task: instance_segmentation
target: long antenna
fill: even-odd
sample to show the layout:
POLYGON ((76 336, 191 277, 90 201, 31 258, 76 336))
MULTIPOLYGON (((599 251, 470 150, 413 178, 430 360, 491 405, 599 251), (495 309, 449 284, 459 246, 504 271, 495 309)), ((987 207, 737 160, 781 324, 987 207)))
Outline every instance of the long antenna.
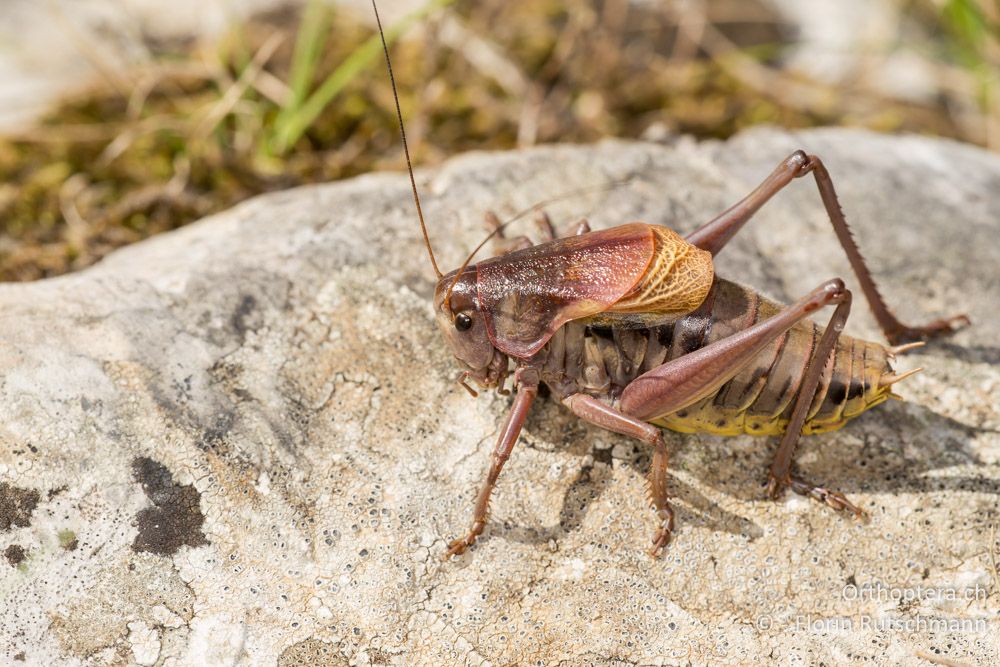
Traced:
POLYGON ((398 121, 414 199, 425 243, 434 270, 439 280, 443 277, 435 258, 430 242, 423 215, 408 148, 400 105, 387 45, 375 0, 371 0, 382 43, 396 108, 398 121))

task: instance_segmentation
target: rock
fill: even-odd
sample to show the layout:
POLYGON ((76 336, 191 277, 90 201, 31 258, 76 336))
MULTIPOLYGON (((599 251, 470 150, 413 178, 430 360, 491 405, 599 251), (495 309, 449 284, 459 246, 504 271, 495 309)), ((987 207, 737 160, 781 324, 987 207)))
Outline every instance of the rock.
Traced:
MULTIPOLYGON (((485 538, 463 557, 442 563, 444 545, 468 526, 472 501, 509 399, 489 394, 473 400, 453 382, 457 369, 435 327, 428 302, 434 286, 403 174, 381 174, 264 196, 197 224, 117 252, 88 271, 39 283, 0 285, 0 552, 15 545, 25 559, 1 568, 0 656, 34 665, 121 664, 745 664, 765 655, 780 664, 913 663, 918 654, 976 664, 997 664, 996 571, 993 554, 1000 464, 1000 272, 1000 157, 951 142, 835 129, 797 134, 757 129, 723 143, 608 143, 456 157, 437 171, 418 174, 435 248, 444 267, 455 267, 482 236, 481 216, 487 208, 506 214, 563 192, 629 178, 623 186, 578 194, 547 206, 558 222, 588 216, 596 229, 639 218, 688 231, 749 191, 792 149, 802 146, 824 157, 885 296, 908 321, 967 311, 974 326, 901 359, 901 367, 927 367, 898 389, 908 400, 883 405, 838 432, 807 438, 799 453, 802 474, 846 492, 872 514, 864 525, 797 497, 765 502, 762 486, 773 440, 678 435, 670 443, 678 532, 664 559, 652 561, 643 553, 654 526, 644 498, 648 451, 623 438, 583 425, 550 401, 540 401, 502 478, 485 538)), ((719 259, 719 272, 789 301, 834 274, 852 278, 812 185, 803 181, 775 199, 719 259)), ((858 298, 848 332, 878 340, 872 319, 858 298)))

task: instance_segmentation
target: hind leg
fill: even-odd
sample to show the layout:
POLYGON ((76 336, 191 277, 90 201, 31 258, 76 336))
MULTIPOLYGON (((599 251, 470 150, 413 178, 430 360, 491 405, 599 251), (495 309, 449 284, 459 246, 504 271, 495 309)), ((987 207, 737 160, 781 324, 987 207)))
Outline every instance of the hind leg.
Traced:
POLYGON ((814 177, 823 203, 835 233, 859 281, 863 293, 879 325, 888 340, 894 344, 936 336, 949 334, 971 322, 965 314, 937 320, 922 326, 909 326, 901 322, 888 307, 880 293, 853 237, 841 208, 830 175, 819 157, 798 150, 788 157, 752 192, 739 202, 714 219, 688 235, 686 239, 695 246, 709 251, 715 256, 726 244, 765 203, 793 180, 812 173, 814 177))
POLYGON ((769 472, 768 493, 772 499, 778 498, 787 487, 799 494, 811 497, 836 510, 848 510, 860 519, 865 513, 852 503, 841 493, 817 486, 791 475, 791 466, 795 449, 801 436, 801 431, 824 369, 835 349, 838 338, 844 327, 850 312, 852 293, 845 288, 832 302, 837 305, 809 363, 796 397, 788 426, 776 452, 769 472))
MULTIPOLYGON (((644 373, 625 387, 616 405, 608 406, 588 396, 575 393, 562 401, 583 419, 608 429, 642 439, 654 447, 650 476, 650 496, 661 524, 654 539, 653 554, 668 543, 673 527, 673 514, 670 508, 666 488, 667 451, 658 430, 643 422, 674 413, 710 394, 739 373, 763 349, 795 325, 823 306, 837 304, 839 313, 845 301, 849 303, 850 295, 839 278, 824 283, 793 305, 739 333, 723 338, 704 347, 671 360, 644 373)), ((839 501, 846 508, 854 508, 843 496, 782 474, 778 477, 802 492, 829 498, 828 505, 839 501)), ((795 439, 781 451, 790 459, 802 423, 799 419, 795 439)), ((826 360, 831 349, 829 342, 817 357, 826 360)), ((804 415, 809 406, 809 400, 801 407, 796 402, 795 411, 804 415)), ((831 325, 831 330, 837 330, 839 316, 831 325)), ((817 378, 807 396, 814 395, 817 378)))

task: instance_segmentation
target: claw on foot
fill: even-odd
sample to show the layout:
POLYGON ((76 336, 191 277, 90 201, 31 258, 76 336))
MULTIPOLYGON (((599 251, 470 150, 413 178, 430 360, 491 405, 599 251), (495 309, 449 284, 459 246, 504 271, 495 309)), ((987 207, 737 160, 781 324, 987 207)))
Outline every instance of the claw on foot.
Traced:
POLYGON ((674 527, 674 516, 672 508, 667 504, 665 507, 657 511, 657 517, 661 522, 661 526, 655 535, 652 540, 653 545, 647 552, 650 557, 656 558, 661 550, 669 544, 671 540, 674 527))
POLYGON ((668 545, 672 536, 672 531, 668 529, 662 529, 657 532, 652 541, 654 545, 646 552, 650 557, 655 558, 659 555, 660 550, 668 545))
POLYGON ((485 516, 474 521, 471 528, 465 537, 453 540, 449 544, 449 548, 443 556, 443 560, 447 560, 452 556, 462 555, 467 549, 475 543, 477 539, 484 531, 486 524, 485 516))
POLYGON ((791 478, 791 488, 797 494, 810 497, 838 511, 849 511, 853 513, 856 518, 860 519, 865 516, 865 512, 860 508, 849 501, 842 493, 830 490, 822 487, 816 486, 795 478, 791 478))
POLYGON ((447 560, 451 557, 463 554, 475 540, 474 536, 456 539, 449 543, 449 548, 443 556, 443 560, 447 560))
POLYGON ((779 480, 773 476, 769 476, 768 487, 768 495, 772 500, 778 498, 786 488, 791 488, 795 493, 812 498, 837 511, 850 511, 856 518, 863 519, 867 516, 864 510, 853 504, 844 494, 811 484, 795 477, 789 477, 783 480, 779 480))
POLYGON ((772 474, 769 474, 766 492, 767 497, 772 500, 777 500, 783 493, 790 483, 790 479, 786 480, 780 480, 772 474))

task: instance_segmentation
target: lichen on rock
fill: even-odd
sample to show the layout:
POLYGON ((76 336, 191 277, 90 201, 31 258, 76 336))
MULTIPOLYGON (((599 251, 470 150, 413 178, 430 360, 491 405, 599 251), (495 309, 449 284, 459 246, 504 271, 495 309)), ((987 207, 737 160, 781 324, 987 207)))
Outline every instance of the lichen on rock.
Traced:
POLYGON ((20 488, 5 482, 0 482, 0 531, 6 531, 14 527, 25 527, 29 525, 31 514, 37 506, 41 495, 37 490, 20 488))

